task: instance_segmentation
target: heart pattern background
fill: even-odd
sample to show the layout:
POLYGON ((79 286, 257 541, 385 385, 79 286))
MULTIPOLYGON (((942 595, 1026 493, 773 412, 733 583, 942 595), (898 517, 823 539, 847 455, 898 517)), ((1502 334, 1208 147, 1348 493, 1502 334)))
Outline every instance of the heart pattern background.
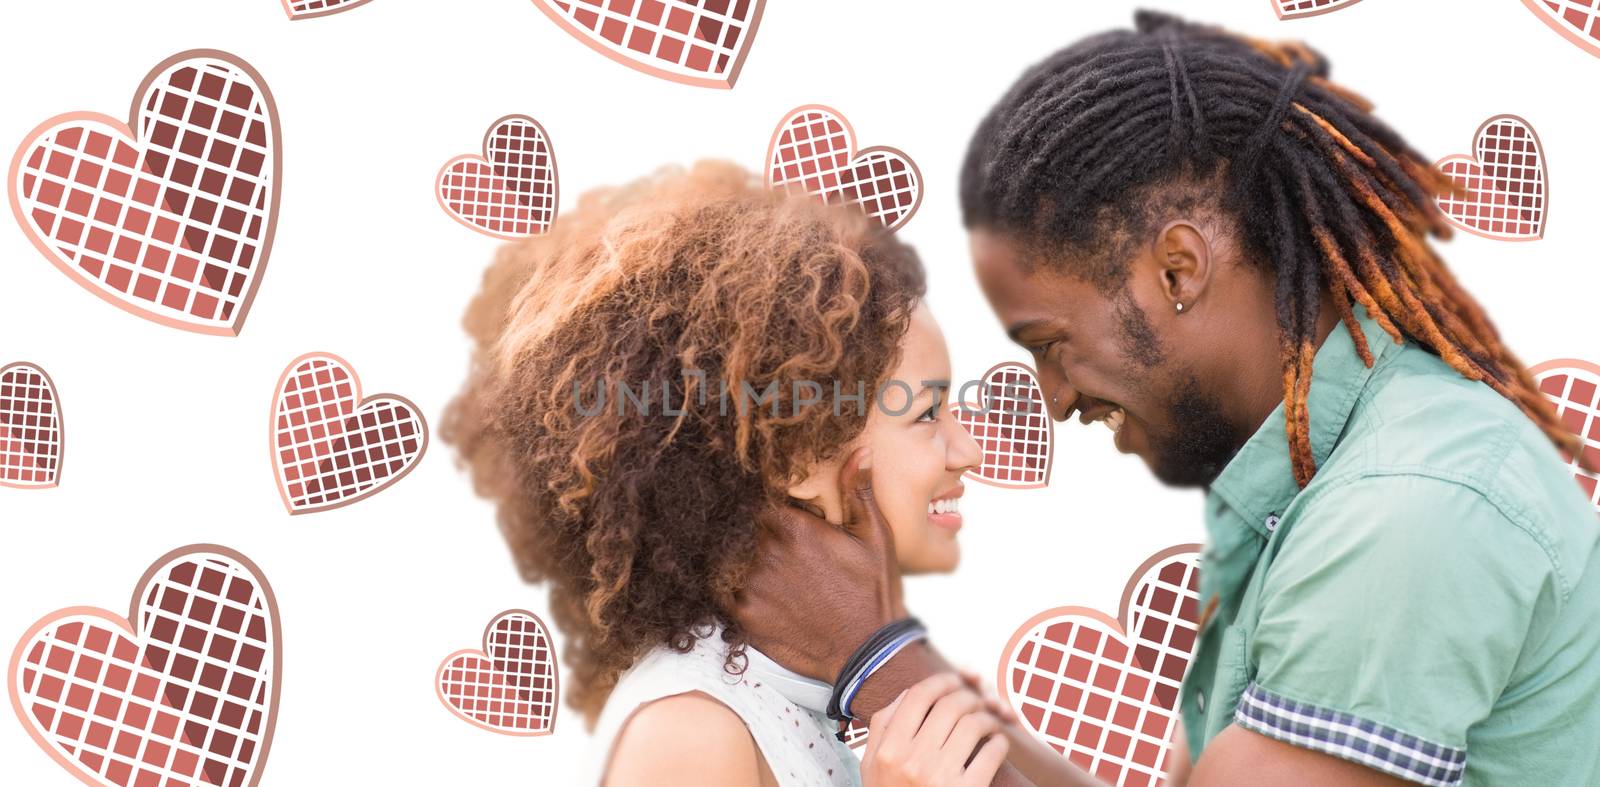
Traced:
POLYGON ((1302 18, 1320 15, 1343 9, 1356 4, 1362 0, 1269 0, 1272 4, 1278 18, 1284 20, 1302 18))
POLYGON ((855 132, 841 113, 823 105, 805 105, 792 110, 779 123, 770 142, 767 157, 767 184, 791 194, 810 194, 829 204, 857 204, 867 215, 891 230, 904 226, 915 213, 922 199, 922 175, 911 157, 893 147, 877 146, 856 150, 855 132))
POLYGON ((64 424, 55 385, 47 373, 36 365, 25 362, 14 362, 0 367, 0 485, 22 488, 55 487, 59 482, 64 444, 64 424))
POLYGON ((439 699, 452 713, 474 725, 502 734, 525 736, 547 735, 553 731, 557 708, 558 674, 549 632, 542 620, 531 612, 513 609, 498 614, 485 629, 481 648, 457 651, 444 659, 437 672, 436 689, 439 699))
POLYGON ((575 0, 533 0, 540 10, 565 31, 610 59, 656 77, 683 84, 716 88, 733 88, 756 33, 766 0, 575 0))
POLYGON ((11 658, 7 685, 13 707, 37 744, 85 783, 117 785, 256 785, 260 780, 273 736, 279 691, 281 633, 276 601, 264 576, 248 558, 226 547, 201 544, 176 549, 154 562, 135 588, 127 617, 95 607, 67 607, 43 617, 22 636, 11 658))
POLYGON ((312 18, 344 12, 365 4, 371 0, 281 0, 285 10, 291 20, 296 20, 312 18))
MULTIPOLYGON (((39 477, 49 457, 0 415, 0 524, 11 538, 0 554, 0 590, 16 601, 46 592, 49 603, 0 605, 0 629, 15 645, 43 613, 69 602, 109 607, 131 641, 141 622, 122 603, 151 558, 175 545, 220 539, 263 563, 280 594, 292 649, 326 666, 291 670, 266 782, 501 783, 534 773, 553 784, 575 783, 587 734, 569 718, 538 740, 511 740, 436 707, 440 658, 462 646, 483 652, 484 615, 519 606, 554 626, 544 584, 527 584, 510 565, 490 509, 459 472, 420 452, 380 479, 300 483, 301 506, 289 506, 268 391, 293 357, 310 348, 338 350, 360 403, 375 390, 405 394, 422 447, 449 433, 446 402, 462 380, 462 312, 500 241, 560 231, 590 188, 627 183, 665 164, 732 157, 768 179, 775 125, 795 105, 817 101, 848 145, 814 199, 846 200, 865 147, 882 141, 904 152, 917 188, 879 206, 924 261, 931 304, 965 380, 1001 358, 1033 363, 1006 342, 973 279, 958 197, 961 159, 978 119, 1016 75, 1080 34, 1130 26, 1137 1, 1060 5, 997 0, 975 14, 910 13, 895 4, 818 0, 797 4, 584 0, 459 3, 338 0, 166 0, 15 4, 0 57, 10 75, 10 202, 19 228, 0 266, 0 366, 22 359, 52 382, 56 418, 70 420, 72 460, 39 477), (248 272, 216 262, 229 194, 207 195, 207 168, 252 183, 243 240, 259 248, 248 272), (549 190, 512 190, 488 159, 493 120, 538 120, 503 138, 506 153, 551 153, 549 190), (244 108, 210 98, 169 106, 185 64, 228 79, 258 101, 244 108), (441 169, 461 153, 480 166, 459 168, 455 211, 438 192, 441 169), (253 156, 215 166, 231 133, 253 156), (222 112, 248 118, 246 130, 220 123, 222 112), (210 101, 218 126, 200 128, 210 101)), ((1540 380, 1566 420, 1600 450, 1586 385, 1600 376, 1573 358, 1593 358, 1582 298, 1600 279, 1580 236, 1600 164, 1581 97, 1598 61, 1543 28, 1548 25, 1591 52, 1593 0, 1537 0, 1485 2, 1482 10, 1442 15, 1406 1, 1250 0, 1173 9, 1191 20, 1278 38, 1302 38, 1332 59, 1335 79, 1377 101, 1379 115, 1423 151, 1479 157, 1469 131, 1504 111, 1532 120, 1560 202, 1539 243, 1485 243, 1465 232, 1437 247, 1525 357, 1569 359, 1540 380), (1426 60, 1434 69, 1389 70, 1395 61, 1426 60)), ((994 463, 967 480, 958 581, 918 583, 907 598, 953 664, 996 666, 1018 622, 1064 602, 1099 608, 1133 639, 1115 604, 1132 568, 1158 546, 1201 539, 1191 493, 1156 486, 1135 456, 1117 455, 1107 439, 1076 440, 1062 424, 1060 453, 974 418, 998 454, 1037 451, 1002 475, 994 463)), ((73 754, 48 755, 21 720, 0 736, 1 783, 65 785, 90 772, 73 754)), ((323 456, 288 437, 289 463, 308 451, 306 474, 337 469, 348 439, 323 456)), ((1600 512, 1600 479, 1570 471, 1600 512)), ((325 435, 361 418, 304 425, 325 435)))
POLYGON ((501 239, 515 239, 546 232, 556 219, 559 194, 557 165, 548 134, 536 120, 524 115, 509 115, 492 124, 485 136, 481 155, 456 156, 443 166, 437 180, 436 193, 441 205, 453 218, 476 231, 501 239))
POLYGON ((966 474, 969 478, 993 486, 1022 489, 1048 486, 1054 458, 1054 428, 1035 374, 1027 366, 1013 362, 1002 362, 985 372, 978 402, 959 402, 950 406, 951 414, 964 425, 983 451, 982 465, 966 474))
MULTIPOLYGON (((1600 467, 1600 364, 1578 359, 1554 359, 1529 368, 1544 395, 1556 406, 1558 416, 1569 430, 1582 437, 1586 456, 1593 467, 1600 467)), ((1600 513, 1600 477, 1579 466, 1576 458, 1563 451, 1563 457, 1572 469, 1575 479, 1600 513)))
POLYGON ((1153 787, 1164 779, 1177 712, 1178 689, 1198 638, 1199 544, 1170 547, 1150 557, 1134 572, 1123 594, 1119 620, 1085 607, 1059 607, 1039 614, 1019 627, 1007 646, 999 668, 998 684, 1006 699, 1039 738, 1106 783, 1130 787, 1153 787))
POLYGON ((40 252, 78 284, 127 311, 169 326, 202 333, 236 336, 245 318, 266 266, 275 229, 281 175, 280 132, 275 105, 263 79, 250 65, 233 55, 215 50, 193 50, 172 56, 152 69, 136 92, 128 123, 90 111, 67 113, 41 123, 21 143, 10 167, 9 190, 14 216, 40 252))
POLYGON ((1436 197, 1437 204, 1451 222, 1466 231, 1491 239, 1513 241, 1535 240, 1543 237, 1548 209, 1548 180, 1546 159, 1539 138, 1528 121, 1513 115, 1498 115, 1484 122, 1475 134, 1474 155, 1449 155, 1436 164, 1464 191, 1460 194, 1441 194, 1436 197))
POLYGON ((1571 42, 1593 55, 1600 56, 1600 0, 1523 0, 1524 4, 1549 26, 1571 42))
POLYGON ((272 415, 272 451, 280 495, 290 514, 302 514, 345 506, 385 489, 413 470, 428 446, 428 429, 420 409, 406 398, 393 394, 377 394, 363 399, 359 378, 346 360, 328 353, 312 352, 295 359, 280 377, 272 415))

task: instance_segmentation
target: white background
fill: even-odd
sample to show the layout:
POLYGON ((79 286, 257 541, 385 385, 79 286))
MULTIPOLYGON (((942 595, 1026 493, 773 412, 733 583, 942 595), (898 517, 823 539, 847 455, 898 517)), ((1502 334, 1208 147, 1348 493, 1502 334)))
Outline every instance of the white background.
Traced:
MULTIPOLYGON (((545 590, 519 582, 486 504, 473 497, 446 444, 436 439, 417 470, 378 496, 336 511, 288 517, 275 489, 266 439, 273 388, 286 363, 307 350, 333 351, 355 365, 367 393, 397 392, 420 404, 433 427, 464 373, 467 345, 457 320, 497 244, 444 215, 431 191, 440 164, 457 153, 476 153, 488 123, 511 112, 536 116, 553 137, 565 207, 589 187, 632 179, 664 163, 723 156, 758 169, 774 125, 792 106, 819 101, 841 110, 864 145, 891 144, 915 157, 927 183, 923 206, 901 235, 919 248, 930 274, 930 303, 947 332, 959 380, 1027 355, 1007 342, 973 282, 957 208, 956 171, 972 126, 1024 67, 1089 32, 1131 24, 1134 2, 771 0, 735 90, 682 87, 620 66, 564 34, 527 0, 380 0, 336 16, 290 23, 276 0, 58 0, 9 6, 0 59, 5 84, 0 137, 6 156, 38 122, 61 111, 94 110, 122 118, 145 71, 173 52, 202 46, 234 52, 258 68, 278 100, 285 162, 277 236, 259 293, 238 339, 194 335, 135 318, 80 289, 48 263, 9 219, 0 230, 0 361, 33 360, 51 373, 61 393, 67 440, 61 486, 43 491, 0 490, 0 643, 5 653, 36 618, 63 605, 92 604, 125 614, 133 584, 156 556, 187 542, 218 542, 245 552, 261 566, 278 595, 284 638, 281 708, 265 774, 268 784, 569 784, 587 739, 579 715, 563 707, 553 737, 508 738, 465 724, 439 705, 431 681, 442 657, 476 645, 489 617, 512 606, 545 613, 545 590)), ((1532 121, 1550 159, 1553 201, 1544 241, 1503 244, 1460 233, 1445 255, 1524 361, 1600 356, 1588 299, 1600 283, 1591 238, 1600 170, 1591 97, 1600 63, 1544 26, 1517 0, 1373 0, 1314 19, 1278 22, 1268 0, 1144 1, 1265 37, 1304 37, 1332 58, 1334 78, 1377 101, 1379 112, 1430 158, 1470 150, 1474 131, 1487 116, 1509 111, 1532 121)), ((964 565, 952 576, 910 580, 906 596, 951 659, 991 675, 1012 629, 1040 610, 1068 603, 1115 611, 1127 575, 1154 550, 1203 538, 1199 492, 1161 488, 1137 457, 1117 454, 1102 426, 1060 425, 1052 484, 1046 490, 1004 491, 969 483, 964 565)), ((0 780, 10 784, 74 784, 10 717, 0 722, 0 780)))

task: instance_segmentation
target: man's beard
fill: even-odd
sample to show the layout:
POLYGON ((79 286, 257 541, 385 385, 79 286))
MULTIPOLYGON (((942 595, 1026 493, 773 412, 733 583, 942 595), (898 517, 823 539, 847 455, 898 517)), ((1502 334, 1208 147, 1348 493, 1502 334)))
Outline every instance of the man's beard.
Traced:
POLYGON ((1164 484, 1176 487, 1209 487, 1240 449, 1248 436, 1226 418, 1218 401, 1201 391, 1198 380, 1189 373, 1184 382, 1169 397, 1165 406, 1168 421, 1165 434, 1150 433, 1150 463, 1153 474, 1164 484))
POLYGON ((1127 374, 1143 376, 1145 390, 1161 390, 1155 381, 1182 377, 1183 383, 1175 387, 1164 403, 1167 419, 1165 435, 1148 431, 1151 472, 1164 484, 1176 487, 1209 487, 1250 435, 1226 419, 1218 399, 1202 390, 1198 380, 1190 369, 1167 369, 1168 353, 1143 312, 1125 288, 1117 298, 1116 307, 1124 365, 1127 374))

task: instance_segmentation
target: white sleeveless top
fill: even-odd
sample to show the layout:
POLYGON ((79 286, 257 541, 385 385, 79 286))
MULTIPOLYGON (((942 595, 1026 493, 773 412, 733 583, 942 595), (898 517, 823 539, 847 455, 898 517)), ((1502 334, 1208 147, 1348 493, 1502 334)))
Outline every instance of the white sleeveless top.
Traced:
POLYGON ((839 727, 824 714, 832 687, 788 670, 746 645, 747 668, 741 676, 725 671, 726 646, 720 638, 721 626, 709 626, 688 653, 678 653, 662 645, 651 650, 620 677, 598 719, 583 770, 581 785, 600 785, 617 735, 636 709, 650 701, 697 690, 723 703, 743 720, 772 773, 783 787, 859 787, 861 780, 858 757, 834 735, 839 727))

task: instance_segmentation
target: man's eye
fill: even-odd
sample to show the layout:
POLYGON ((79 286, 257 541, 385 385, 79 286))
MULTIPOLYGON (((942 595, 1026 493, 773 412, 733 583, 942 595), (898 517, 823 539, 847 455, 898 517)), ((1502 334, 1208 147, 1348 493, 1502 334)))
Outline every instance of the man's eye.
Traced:
POLYGON ((1031 346, 1026 348, 1032 353, 1041 357, 1048 353, 1051 348, 1058 342, 1055 341, 1051 341, 1043 344, 1031 346))

